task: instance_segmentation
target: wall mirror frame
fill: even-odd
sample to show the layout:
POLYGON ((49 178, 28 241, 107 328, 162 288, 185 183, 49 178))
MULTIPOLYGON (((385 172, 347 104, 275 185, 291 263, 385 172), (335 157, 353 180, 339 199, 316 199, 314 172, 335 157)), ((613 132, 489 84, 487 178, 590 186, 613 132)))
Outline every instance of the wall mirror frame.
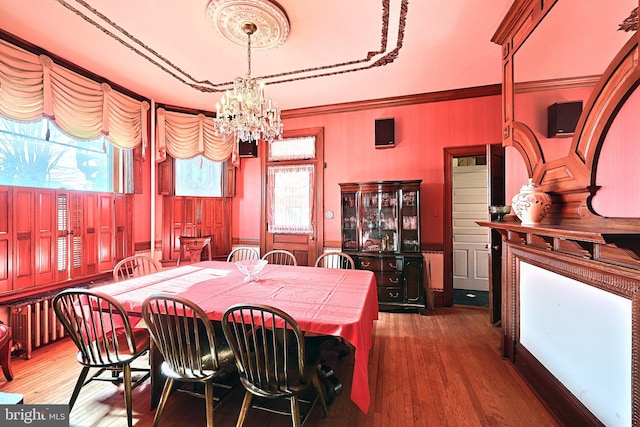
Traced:
MULTIPOLYGON (((591 199, 599 190, 596 174, 605 139, 617 115, 640 84, 640 37, 636 30, 616 55, 612 52, 609 65, 594 84, 591 94, 585 103, 566 155, 545 161, 543 150, 530 124, 515 119, 515 63, 518 50, 557 4, 569 0, 515 0, 491 41, 502 46, 503 88, 503 146, 515 148, 522 156, 528 175, 554 198, 552 211, 540 225, 529 226, 514 222, 479 222, 502 235, 502 335, 501 350, 554 413, 565 425, 619 425, 601 422, 604 410, 589 404, 586 388, 580 388, 580 393, 573 394, 556 375, 558 366, 538 358, 540 354, 530 341, 522 340, 521 330, 540 332, 545 328, 526 314, 526 305, 539 300, 546 310, 545 304, 557 306, 596 290, 630 306, 628 321, 631 331, 624 336, 624 345, 629 347, 631 387, 624 381, 611 381, 612 386, 628 395, 629 401, 624 401, 625 425, 640 426, 640 274, 640 217, 610 218, 599 215, 590 208, 591 199), (569 294, 558 296, 538 285, 539 277, 526 272, 526 263, 556 274, 553 284, 569 279, 577 282, 569 294), (523 282, 537 293, 523 293, 523 282)), ((599 344, 612 330, 621 330, 620 322, 611 321, 619 311, 605 308, 600 294, 591 308, 579 304, 580 309, 611 322, 600 336, 569 315, 562 318, 563 338, 572 339, 582 333, 586 342, 599 344)), ((612 362, 608 357, 597 358, 591 351, 578 354, 581 359, 593 360, 596 368, 606 373, 612 362)), ((572 370, 573 354, 560 365, 565 370, 572 370)), ((638 144, 631 137, 627 143, 638 144)), ((640 1, 634 0, 634 7, 639 6, 640 1)), ((554 357, 560 352, 553 348, 554 357)))
MULTIPOLYGON (((589 201, 599 189, 596 181, 596 169, 603 143, 611 123, 626 100, 640 83, 639 35, 635 30, 620 52, 615 56, 596 84, 590 97, 584 106, 566 157, 546 161, 540 143, 528 124, 515 120, 515 69, 516 53, 556 4, 564 0, 516 0, 491 40, 502 46, 503 88, 503 146, 514 147, 522 156, 529 176, 545 191, 551 194, 553 201, 553 209, 544 222, 551 224, 574 224, 600 226, 607 220, 591 210, 589 201)), ((638 227, 640 220, 633 218, 616 220, 616 227, 638 227)))

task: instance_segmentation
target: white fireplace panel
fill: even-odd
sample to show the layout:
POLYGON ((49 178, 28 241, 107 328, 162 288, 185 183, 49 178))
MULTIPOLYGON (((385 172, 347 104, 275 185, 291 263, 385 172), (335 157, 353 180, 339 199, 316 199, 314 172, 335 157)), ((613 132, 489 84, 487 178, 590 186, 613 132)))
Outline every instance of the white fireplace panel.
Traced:
POLYGON ((524 262, 520 262, 520 343, 581 401, 606 426, 630 426, 632 410, 631 363, 632 335, 632 301, 524 262))

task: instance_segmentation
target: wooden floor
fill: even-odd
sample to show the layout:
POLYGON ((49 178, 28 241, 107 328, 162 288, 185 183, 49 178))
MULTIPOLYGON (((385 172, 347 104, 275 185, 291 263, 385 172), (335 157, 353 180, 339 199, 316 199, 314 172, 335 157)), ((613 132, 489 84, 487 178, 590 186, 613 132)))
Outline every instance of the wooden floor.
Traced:
MULTIPOLYGON (((363 413, 349 399, 353 355, 341 361, 334 358, 329 361, 344 385, 344 390, 329 408, 329 416, 325 419, 317 406, 306 426, 350 427, 355 426, 404 427, 409 426, 543 426, 547 427, 560 426, 510 364, 500 357, 499 346, 500 329, 489 325, 489 312, 484 308, 455 306, 435 310, 424 316, 406 313, 381 313, 374 330, 374 339, 369 361, 369 376, 372 405, 367 415, 363 413)), ((22 393, 26 404, 67 404, 81 366, 75 360, 76 349, 67 338, 34 351, 32 359, 13 358, 14 380, 10 382, 0 379, 0 391, 22 393)), ((70 417, 70 426, 126 426, 122 388, 108 383, 94 382, 83 388, 70 417)), ((204 401, 182 393, 175 393, 169 398, 160 426, 205 426, 204 401)), ((134 426, 152 426, 153 414, 150 408, 147 382, 133 392, 134 426)), ((216 426, 234 426, 244 391, 238 387, 225 402, 217 408, 214 416, 216 426)), ((252 410, 244 426, 291 426, 288 418, 252 410)))

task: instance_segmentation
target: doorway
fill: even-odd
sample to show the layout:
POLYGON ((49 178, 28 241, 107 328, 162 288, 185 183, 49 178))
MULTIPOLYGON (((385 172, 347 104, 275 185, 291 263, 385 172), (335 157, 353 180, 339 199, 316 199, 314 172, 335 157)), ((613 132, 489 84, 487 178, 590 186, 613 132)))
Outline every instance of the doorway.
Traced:
POLYGON ((323 221, 317 218, 322 218, 323 208, 323 128, 311 128, 285 132, 282 140, 275 140, 270 144, 261 144, 262 172, 263 179, 262 194, 261 254, 277 249, 286 250, 294 254, 298 265, 313 266, 316 258, 323 250, 323 221))
MULTIPOLYGON (((445 306, 451 306, 454 302, 454 274, 460 277, 460 281, 464 284, 463 272, 471 273, 472 268, 480 268, 473 275, 486 276, 488 285, 488 302, 490 314, 490 322, 496 324, 501 318, 501 239, 500 235, 487 230, 480 231, 487 234, 480 247, 476 247, 464 254, 459 247, 465 242, 454 242, 454 164, 465 163, 477 162, 479 158, 486 159, 486 172, 483 179, 474 178, 481 183, 482 190, 478 190, 479 196, 473 196, 484 200, 483 212, 481 220, 489 220, 488 205, 495 204, 504 204, 505 197, 504 188, 504 148, 499 144, 491 144, 463 147, 450 147, 444 149, 444 248, 443 301, 445 306), (467 261, 472 252, 476 267, 471 267, 460 260, 467 261), (456 258, 454 265, 454 244, 460 258, 456 258), (484 271, 481 264, 484 258, 484 271)), ((479 226, 471 224, 477 220, 473 218, 466 222, 467 227, 482 230, 479 226)), ((459 286, 471 286, 467 283, 459 286)), ((475 205, 474 210, 480 209, 475 205)))
POLYGON ((453 305, 488 306, 489 280, 489 266, 488 261, 490 232, 488 228, 478 226, 476 221, 485 221, 487 217, 488 195, 489 191, 487 185, 488 179, 487 156, 484 154, 452 158, 452 242, 453 305))

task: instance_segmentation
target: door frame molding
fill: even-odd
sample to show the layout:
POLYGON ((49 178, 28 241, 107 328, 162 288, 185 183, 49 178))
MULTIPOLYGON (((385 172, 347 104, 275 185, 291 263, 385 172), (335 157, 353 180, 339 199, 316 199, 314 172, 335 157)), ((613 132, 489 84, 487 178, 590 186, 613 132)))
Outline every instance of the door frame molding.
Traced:
MULTIPOLYGON (((283 132, 283 138, 292 138, 312 136, 315 137, 316 144, 315 171, 315 177, 316 181, 314 199, 314 217, 312 223, 315 228, 315 254, 321 254, 324 248, 324 169, 325 165, 324 160, 324 127, 315 127, 313 128, 308 128, 287 130, 283 132)), ((261 158, 261 200, 260 249, 261 253, 265 253, 267 249, 267 154, 267 142, 262 142, 259 146, 259 155, 261 158)), ((315 262, 315 258, 308 261, 315 262)))

